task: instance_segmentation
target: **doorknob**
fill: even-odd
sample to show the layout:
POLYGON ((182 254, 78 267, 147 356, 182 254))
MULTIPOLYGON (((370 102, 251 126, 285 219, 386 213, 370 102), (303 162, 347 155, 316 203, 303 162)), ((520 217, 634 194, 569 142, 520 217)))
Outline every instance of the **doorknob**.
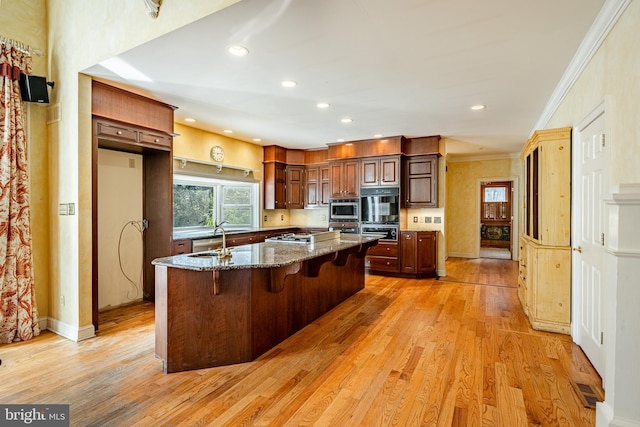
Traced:
POLYGON ((578 248, 572 248, 573 251, 578 251, 576 252, 582 253, 582 249, 581 246, 576 247, 578 248))

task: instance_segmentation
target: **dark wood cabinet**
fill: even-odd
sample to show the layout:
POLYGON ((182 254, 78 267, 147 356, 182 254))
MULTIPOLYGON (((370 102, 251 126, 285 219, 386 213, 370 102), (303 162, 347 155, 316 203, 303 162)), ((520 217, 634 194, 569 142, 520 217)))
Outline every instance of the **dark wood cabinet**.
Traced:
POLYGON ((385 156, 383 157, 365 158, 360 160, 360 174, 361 178, 360 183, 361 187, 390 186, 400 186, 400 156, 385 156))
POLYGON ((323 164, 321 165, 307 165, 305 171, 305 207, 309 208, 318 207, 324 207, 329 205, 329 168, 328 164, 323 164))
POLYGON ((427 276, 436 276, 437 271, 436 266, 437 238, 437 231, 401 231, 400 244, 401 255, 400 270, 402 274, 413 275, 418 277, 427 276))
POLYGON ((330 161, 329 164, 330 198, 347 198, 358 197, 359 193, 359 160, 340 160, 338 161, 330 161))
POLYGON ((190 253, 192 252, 192 239, 177 239, 172 241, 172 249, 171 254, 172 256, 190 253))
POLYGON ((300 209, 304 208, 305 195, 304 190, 304 182, 305 166, 289 165, 286 168, 286 207, 289 209, 300 209))
POLYGON ((403 200, 403 207, 410 208, 437 207, 437 155, 429 155, 427 156, 419 156, 409 157, 405 159, 403 170, 404 177, 403 200))
POLYGON ((286 209, 286 164, 278 162, 264 162, 264 209, 286 209))
POLYGON ((365 267, 368 272, 398 273, 399 269, 399 246, 397 241, 379 241, 378 245, 370 248, 365 259, 365 267))

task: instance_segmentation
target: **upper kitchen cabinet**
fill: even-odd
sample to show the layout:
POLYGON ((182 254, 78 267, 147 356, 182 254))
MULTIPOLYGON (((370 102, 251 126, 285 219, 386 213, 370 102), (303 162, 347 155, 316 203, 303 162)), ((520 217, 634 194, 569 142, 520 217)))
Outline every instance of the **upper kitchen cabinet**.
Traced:
POLYGON ((286 168, 286 207, 289 209, 300 209, 304 208, 305 196, 304 189, 304 183, 305 167, 298 165, 288 165, 286 168))
POLYGON ((309 208, 318 207, 326 207, 329 203, 330 188, 329 187, 330 182, 329 175, 329 167, 327 163, 320 164, 308 165, 307 164, 305 172, 305 190, 306 194, 305 201, 305 207, 309 208))
POLYGON ((566 246, 570 244, 570 204, 571 128, 561 128, 536 131, 523 149, 522 154, 525 172, 525 235, 540 244, 547 245, 566 246))
POLYGON ((358 197, 359 193, 359 174, 360 160, 333 160, 329 162, 329 171, 330 193, 330 198, 349 198, 358 197))
POLYGON ((383 156, 385 157, 364 158, 360 160, 361 179, 360 183, 361 187, 374 187, 378 186, 387 187, 396 187, 400 185, 400 156, 383 156))
POLYGON ((264 209, 286 209, 286 164, 278 162, 264 162, 264 209))
POLYGON ((419 156, 407 157, 404 162, 403 171, 404 176, 403 189, 403 207, 408 208, 422 208, 429 207, 433 208, 437 207, 437 179, 438 155, 427 155, 425 156, 419 156))

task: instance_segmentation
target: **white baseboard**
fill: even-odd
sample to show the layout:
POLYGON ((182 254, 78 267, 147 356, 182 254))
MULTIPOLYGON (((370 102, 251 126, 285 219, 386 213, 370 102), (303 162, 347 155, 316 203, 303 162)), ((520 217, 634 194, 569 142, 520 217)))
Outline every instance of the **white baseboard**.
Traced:
POLYGON ((596 406, 596 427, 640 427, 640 420, 633 420, 617 418, 614 415, 611 405, 606 402, 598 402, 596 406))
POLYGON ((93 325, 84 326, 79 328, 65 323, 56 319, 48 318, 47 321, 47 329, 57 334, 76 342, 85 340, 95 336, 95 329, 93 325))
POLYGON ((437 273, 438 277, 442 277, 446 276, 446 270, 444 269, 440 270, 437 270, 437 273))

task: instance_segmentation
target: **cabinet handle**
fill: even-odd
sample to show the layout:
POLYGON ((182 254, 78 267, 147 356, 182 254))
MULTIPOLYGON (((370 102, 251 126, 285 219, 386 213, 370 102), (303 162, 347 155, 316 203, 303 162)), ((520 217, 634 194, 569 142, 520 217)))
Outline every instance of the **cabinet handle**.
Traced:
POLYGON ((122 131, 117 131, 116 134, 118 135, 122 135, 122 131))
POLYGON ((154 142, 158 143, 160 140, 158 139, 154 139, 154 142))

